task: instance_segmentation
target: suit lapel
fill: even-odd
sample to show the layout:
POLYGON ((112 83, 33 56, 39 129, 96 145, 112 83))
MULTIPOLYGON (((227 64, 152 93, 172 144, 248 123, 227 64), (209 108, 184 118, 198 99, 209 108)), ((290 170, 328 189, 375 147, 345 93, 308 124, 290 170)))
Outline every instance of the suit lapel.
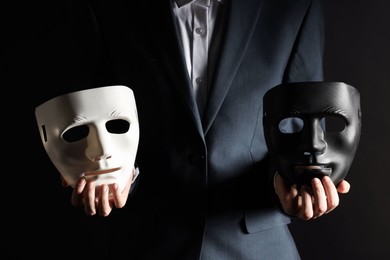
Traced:
POLYGON ((190 115, 194 121, 200 133, 208 131, 222 104, 228 90, 234 78, 235 74, 245 52, 258 18, 263 0, 247 0, 245 4, 242 4, 241 0, 230 0, 230 4, 228 14, 226 32, 222 43, 220 55, 211 86, 206 109, 203 120, 203 130, 202 127, 202 122, 197 109, 196 102, 192 93, 192 86, 188 74, 177 27, 174 18, 170 0, 164 1, 157 1, 152 8, 148 8, 148 14, 157 18, 147 20, 167 21, 167 24, 160 24, 156 30, 156 24, 149 24, 149 30, 155 34, 156 39, 158 39, 156 46, 156 53, 160 55, 163 62, 163 69, 167 70, 167 75, 171 75, 172 86, 179 95, 183 101, 184 106, 189 107, 190 115))
POLYGON ((258 18, 263 0, 247 0, 244 5, 241 0, 230 0, 230 5, 227 17, 227 25, 225 36, 222 42, 220 57, 214 75, 214 79, 210 88, 210 92, 208 98, 208 102, 203 120, 203 127, 205 134, 208 131, 220 108, 228 90, 232 82, 238 67, 246 50, 248 44, 251 37, 258 18))

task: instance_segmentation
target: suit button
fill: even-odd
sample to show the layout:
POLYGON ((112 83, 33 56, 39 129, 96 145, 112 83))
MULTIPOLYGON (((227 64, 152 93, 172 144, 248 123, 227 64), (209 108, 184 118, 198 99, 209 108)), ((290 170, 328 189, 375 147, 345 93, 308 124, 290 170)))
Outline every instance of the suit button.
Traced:
POLYGON ((204 160, 205 156, 201 154, 192 153, 194 154, 190 154, 188 157, 189 162, 195 164, 193 163, 197 163, 204 160))

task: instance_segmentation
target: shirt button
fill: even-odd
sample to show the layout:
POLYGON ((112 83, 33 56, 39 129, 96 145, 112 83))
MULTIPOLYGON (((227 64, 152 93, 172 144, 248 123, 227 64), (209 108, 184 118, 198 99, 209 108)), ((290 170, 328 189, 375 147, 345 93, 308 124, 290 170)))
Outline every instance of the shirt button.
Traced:
POLYGON ((200 35, 204 34, 205 30, 201 28, 200 29, 199 27, 195 29, 195 32, 200 35))
POLYGON ((198 85, 202 85, 204 82, 203 78, 198 77, 197 79, 196 77, 196 82, 198 85))

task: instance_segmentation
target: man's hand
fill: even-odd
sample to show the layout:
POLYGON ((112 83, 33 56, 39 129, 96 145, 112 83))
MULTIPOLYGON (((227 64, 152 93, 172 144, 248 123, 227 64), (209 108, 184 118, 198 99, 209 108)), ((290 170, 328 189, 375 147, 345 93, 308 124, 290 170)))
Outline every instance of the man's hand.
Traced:
POLYGON ((135 169, 122 192, 118 189, 118 185, 116 183, 108 185, 106 184, 100 185, 99 187, 95 187, 95 181, 89 181, 87 182, 85 178, 81 178, 76 184, 72 192, 71 202, 73 206, 80 207, 84 204, 84 209, 86 214, 91 216, 98 213, 100 216, 105 217, 110 214, 114 207, 121 208, 125 206, 129 193, 132 183, 136 180, 137 174, 138 175, 135 169))
POLYGON ((337 188, 328 176, 324 176, 321 180, 317 178, 313 178, 311 182, 311 186, 304 185, 298 189, 297 185, 293 185, 290 189, 286 184, 280 175, 278 173, 275 179, 275 190, 281 203, 283 209, 286 214, 300 218, 305 220, 314 219, 332 211, 334 209, 339 205, 339 193, 344 194, 349 192, 350 188, 350 184, 344 180, 337 185, 337 188))

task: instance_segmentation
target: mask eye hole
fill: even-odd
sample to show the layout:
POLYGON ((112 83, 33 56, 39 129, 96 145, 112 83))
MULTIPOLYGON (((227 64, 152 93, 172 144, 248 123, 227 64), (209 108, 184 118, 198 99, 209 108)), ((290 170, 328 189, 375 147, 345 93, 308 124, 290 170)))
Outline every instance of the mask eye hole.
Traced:
POLYGON ((327 115, 321 119, 321 126, 325 132, 342 132, 346 127, 346 123, 345 118, 341 117, 342 116, 331 115, 327 115))
POLYGON ((130 123, 127 121, 123 119, 114 119, 116 120, 111 120, 107 122, 106 123, 106 128, 108 132, 115 134, 121 134, 125 133, 129 130, 130 126, 130 123))
POLYGON ((80 125, 69 129, 65 132, 63 133, 62 138, 67 142, 75 142, 80 140, 88 136, 89 132, 89 127, 86 125, 80 125))
POLYGON ((301 118, 295 117, 289 117, 281 120, 278 125, 278 128, 281 133, 288 134, 296 133, 300 132, 303 128, 304 124, 304 122, 301 118))

